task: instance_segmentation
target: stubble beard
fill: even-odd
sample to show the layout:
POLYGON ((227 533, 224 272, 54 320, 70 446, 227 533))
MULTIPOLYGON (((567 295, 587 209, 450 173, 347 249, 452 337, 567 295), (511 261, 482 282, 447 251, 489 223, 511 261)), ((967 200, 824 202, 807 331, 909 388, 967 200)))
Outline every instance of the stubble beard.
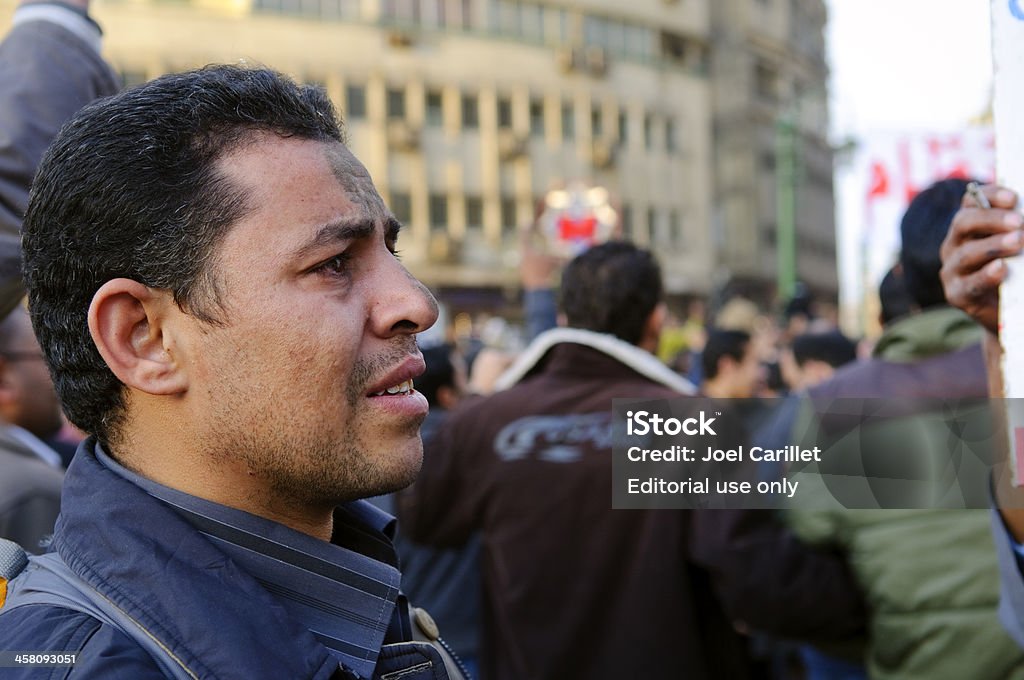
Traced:
POLYGON ((412 419, 399 430, 386 433, 389 439, 403 441, 402 451, 379 450, 386 444, 367 441, 376 435, 362 410, 370 382, 415 351, 415 340, 409 337, 387 351, 355 362, 345 387, 338 397, 347 403, 347 422, 340 431, 324 418, 317 418, 305 403, 264 402, 263 407, 249 412, 251 428, 240 427, 239 406, 251 400, 234 391, 229 399, 216 400, 218 414, 213 418, 214 428, 208 441, 207 459, 216 462, 230 458, 245 465, 250 475, 265 479, 267 499, 303 507, 332 507, 345 502, 396 491, 412 483, 419 472, 423 446, 418 442, 421 419, 412 419), (407 446, 416 446, 415 461, 408 462, 407 446))

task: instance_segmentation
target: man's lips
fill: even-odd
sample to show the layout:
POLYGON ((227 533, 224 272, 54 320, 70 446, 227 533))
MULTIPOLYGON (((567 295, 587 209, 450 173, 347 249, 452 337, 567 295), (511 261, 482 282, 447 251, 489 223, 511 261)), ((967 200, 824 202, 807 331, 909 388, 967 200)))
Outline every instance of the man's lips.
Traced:
POLYGON ((366 396, 371 397, 391 395, 402 395, 411 393, 413 389, 413 378, 423 373, 425 369, 425 364, 421 354, 417 350, 416 354, 410 355, 385 375, 380 378, 371 385, 366 392, 366 396))

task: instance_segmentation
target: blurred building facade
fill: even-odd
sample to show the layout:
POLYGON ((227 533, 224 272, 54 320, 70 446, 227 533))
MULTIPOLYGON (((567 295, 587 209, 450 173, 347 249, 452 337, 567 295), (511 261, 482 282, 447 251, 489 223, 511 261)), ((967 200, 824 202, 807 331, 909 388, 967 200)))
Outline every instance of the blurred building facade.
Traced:
MULTIPOLYGON (((737 282, 756 298, 770 302, 777 276, 777 158, 780 152, 795 153, 797 274, 814 289, 834 298, 836 288, 831 152, 826 142, 824 0, 402 0, 94 0, 94 13, 105 29, 105 53, 130 85, 175 70, 240 59, 273 67, 303 81, 321 83, 344 113, 353 152, 364 162, 397 217, 407 225, 400 243, 403 260, 416 275, 460 306, 482 306, 515 296, 517 228, 533 220, 537 204, 551 187, 577 178, 607 187, 621 216, 624 236, 659 253, 671 295, 703 297, 724 282, 737 282), (795 122, 789 147, 778 145, 783 120, 795 122)), ((5 19, 14 10, 11 0, 0 0, 5 19)))

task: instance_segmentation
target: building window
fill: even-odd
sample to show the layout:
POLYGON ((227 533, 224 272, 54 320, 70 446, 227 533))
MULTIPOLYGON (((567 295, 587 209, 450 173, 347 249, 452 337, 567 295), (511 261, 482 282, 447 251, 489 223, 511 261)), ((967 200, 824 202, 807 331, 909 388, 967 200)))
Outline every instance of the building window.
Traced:
POLYGON ((564 140, 571 140, 575 138, 574 112, 572 103, 562 103, 561 112, 562 136, 564 140))
POLYGON ((473 5, 473 0, 447 0, 454 11, 449 13, 451 17, 449 21, 450 26, 467 30, 471 29, 474 25, 472 9, 473 5))
POLYGON ((511 2, 508 0, 492 0, 489 10, 490 21, 492 31, 505 35, 512 36, 518 35, 519 24, 518 7, 518 3, 511 2))
POLYGON ((633 210, 632 205, 624 204, 621 209, 621 216, 622 236, 624 240, 630 241, 634 241, 634 223, 633 210))
POLYGON ((686 40, 680 35, 668 32, 661 32, 661 54, 664 59, 677 62, 683 62, 686 56, 686 40))
POLYGON ((598 107, 593 107, 591 111, 591 128, 593 137, 601 137, 603 134, 603 117, 601 109, 598 107))
POLYGON ((628 140, 628 119, 626 114, 623 110, 618 113, 618 139, 624 146, 628 140))
POLYGON ((506 97, 499 97, 497 101, 497 110, 498 128, 512 128, 512 103, 510 99, 506 97))
POLYGON ((539 99, 531 99, 529 106, 530 126, 530 135, 537 137, 543 137, 545 124, 544 117, 544 110, 543 101, 539 99))
POLYGON ((384 0, 381 4, 381 15, 384 19, 393 21, 400 24, 407 24, 418 25, 421 20, 421 0, 384 0))
POLYGON ((501 226, 503 231, 508 232, 514 232, 516 228, 516 207, 514 199, 506 197, 501 197, 500 204, 501 226))
POLYGON ((358 85, 347 85, 345 90, 346 102, 345 116, 350 119, 361 119, 366 117, 366 108, 365 87, 358 85))
POLYGON ((773 102, 777 100, 778 84, 778 77, 776 71, 769 65, 763 62, 758 62, 755 67, 755 86, 757 95, 766 100, 773 102))
POLYGON ((653 116, 649 114, 644 116, 644 145, 647 150, 652 150, 653 146, 653 131, 654 125, 653 116))
POLYGON ((386 114, 389 119, 401 119, 405 117, 405 94, 403 89, 388 88, 386 92, 386 114))
POLYGON ((672 210, 669 214, 669 231, 671 242, 678 247, 682 247, 685 243, 685 236, 683 232, 682 223, 678 211, 672 210))
POLYGON ((469 229, 481 229, 483 224, 483 202, 480 196, 467 196, 465 200, 466 220, 466 227, 469 229))
POLYGON ((390 208, 393 214, 398 221, 404 225, 408 225, 411 221, 411 198, 408 193, 400 192, 391 192, 390 208))
POLYGON ((447 197, 442 194, 430 194, 428 200, 430 227, 432 231, 446 231, 448 224, 448 204, 447 197))
POLYGON ((606 46, 612 53, 625 56, 627 54, 626 43, 626 23, 619 21, 609 21, 607 25, 606 38, 606 46))
POLYGON ((426 124, 432 126, 441 126, 443 123, 443 99, 440 91, 431 90, 426 93, 425 114, 426 124))
POLYGON ((526 41, 538 43, 543 42, 544 32, 544 6, 529 3, 519 3, 519 20, 521 37, 526 41))
POLYGON ((607 43, 606 37, 607 27, 607 20, 592 15, 584 16, 583 28, 584 30, 584 43, 587 45, 604 47, 607 43))
POLYGON ((464 129, 475 129, 479 127, 479 122, 478 103, 477 98, 473 95, 467 95, 463 94, 461 99, 462 125, 464 129))
POLYGON ((649 237, 649 242, 654 243, 660 243, 661 241, 658 226, 657 213, 654 208, 648 208, 647 213, 647 226, 649 237))
POLYGON ((654 34, 653 30, 641 26, 633 25, 628 25, 625 31, 627 56, 645 61, 651 60, 654 55, 654 34))
POLYGON ((673 153, 677 150, 675 121, 671 118, 666 120, 665 127, 665 148, 668 153, 673 153))
POLYGON ((557 28, 552 40, 548 41, 558 45, 565 45, 569 40, 569 21, 567 9, 561 8, 557 10, 557 28))
POLYGON ((319 16, 324 19, 333 20, 357 20, 361 18, 361 8, 359 0, 319 0, 319 16))

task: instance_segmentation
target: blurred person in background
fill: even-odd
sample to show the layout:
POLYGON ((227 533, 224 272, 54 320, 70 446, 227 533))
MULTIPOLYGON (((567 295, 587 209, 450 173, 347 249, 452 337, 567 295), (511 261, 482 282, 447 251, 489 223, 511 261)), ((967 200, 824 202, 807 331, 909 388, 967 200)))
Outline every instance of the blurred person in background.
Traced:
POLYGON ((3 282, 16 281, 17 288, 5 287, 0 299, 0 412, 4 417, 0 429, 0 537, 15 541, 31 552, 39 553, 45 550, 59 512, 63 469, 60 456, 31 432, 13 423, 9 418, 16 415, 23 424, 54 421, 58 430, 61 422, 53 387, 21 301, 20 252, 12 241, 0 244, 0 267, 3 282))
POLYGON ((119 89, 119 79, 101 56, 101 30, 89 15, 89 0, 67 0, 63 2, 39 2, 22 0, 13 16, 11 30, 0 45, 0 232, 6 237, 18 238, 28 199, 30 185, 44 151, 65 121, 86 104, 98 98, 116 93, 119 89))
MULTIPOLYGON (((987 186, 982 189, 991 207, 981 207, 970 194, 965 196, 942 248, 942 276, 945 292, 952 304, 965 311, 984 328, 984 345, 989 394, 996 399, 1005 397, 1002 366, 1005 338, 1001 338, 999 287, 1007 278, 1010 269, 1002 259, 1019 255, 1024 245, 1024 221, 1017 193, 1005 187, 987 186)), ((1024 491, 1009 479, 1009 460, 997 468, 993 485, 995 509, 992 513, 992 530, 998 555, 1001 586, 999 613, 1003 625, 1019 646, 1024 647, 1024 491)))
POLYGON ((701 393, 714 398, 751 398, 765 378, 763 367, 760 362, 750 333, 745 331, 712 329, 708 334, 701 357, 702 371, 704 378, 701 387, 701 393))
POLYGON ((909 315, 914 311, 915 305, 907 290, 901 264, 897 263, 887 271, 879 286, 879 300, 880 306, 879 321, 883 328, 891 323, 909 315))
MULTIPOLYGON (((973 510, 835 510, 790 512, 790 523, 804 540, 844 551, 866 598, 871 604, 865 658, 869 676, 876 679, 931 678, 998 680, 1024 677, 1024 654, 1000 627, 996 614, 998 595, 996 560, 985 511, 973 510)), ((985 397, 987 388, 980 344, 982 330, 969 317, 947 303, 940 278, 940 248, 968 182, 950 178, 922 190, 911 202, 901 222, 902 247, 899 255, 907 290, 915 306, 911 314, 889 323, 878 343, 873 358, 839 369, 832 378, 808 390, 809 399, 827 404, 841 398, 884 398, 912 404, 914 399, 952 399, 985 397)), ((903 420, 904 432, 914 432, 913 416, 903 420)), ((946 450, 933 450, 932 457, 949 456, 946 450)), ((894 446, 891 456, 904 454, 894 446)))
POLYGON ((88 0, 69 0, 65 2, 20 2, 13 16, 11 30, 0 44, 0 309, 0 416, 4 424, 0 430, 0 537, 14 540, 30 551, 41 552, 58 515, 63 468, 73 455, 74 446, 61 442, 58 436, 63 424, 54 389, 26 311, 19 303, 24 295, 21 273, 20 232, 30 186, 43 152, 64 122, 83 106, 96 98, 115 93, 119 88, 118 79, 100 55, 101 30, 88 14, 88 0))
MULTIPOLYGON (((802 399, 807 390, 831 378, 837 369, 856 360, 856 344, 837 330, 823 333, 810 333, 797 336, 790 347, 781 349, 780 364, 782 373, 790 391, 786 396, 775 401, 772 412, 763 425, 753 433, 752 442, 765 448, 776 449, 793 443, 793 429, 798 417, 802 399)), ((781 463, 764 463, 765 469, 764 479, 777 479, 781 470, 781 463)))
POLYGON ((0 418, 6 425, 7 434, 27 447, 39 452, 39 456, 64 468, 69 463, 77 446, 60 438, 64 425, 58 399, 40 347, 33 332, 27 308, 19 304, 0 324, 0 418))
POLYGON ((623 241, 596 245, 571 261, 563 271, 559 305, 567 326, 542 333, 530 345, 490 397, 468 402, 451 415, 426 450, 419 481, 399 496, 399 519, 414 539, 441 545, 461 544, 475 531, 482 531, 485 599, 482 668, 484 680, 541 680, 684 677, 698 679, 749 677, 745 647, 709 586, 709 575, 690 561, 688 543, 692 511, 612 510, 606 491, 611 487, 611 399, 615 397, 667 398, 695 392, 693 387, 654 357, 664 313, 660 269, 651 254, 623 241))
MULTIPOLYGON (((784 347, 780 352, 780 363, 791 392, 777 402, 770 417, 751 437, 752 443, 767 449, 779 449, 798 441, 795 429, 807 391, 831 378, 836 370, 857 360, 857 345, 838 330, 823 332, 812 332, 798 335, 793 339, 790 347, 784 347)), ((810 645, 799 645, 797 652, 801 657, 807 680, 855 680, 866 677, 866 671, 860 659, 848 659, 827 654, 810 645)), ((759 467, 760 478, 769 481, 780 479, 785 476, 785 465, 780 462, 762 462, 759 467)), ((859 650, 859 644, 855 643, 853 648, 859 650)), ((787 652, 790 647, 782 645, 787 652)))
POLYGON ((790 389, 797 392, 811 388, 832 377, 836 369, 856 360, 856 344, 839 331, 836 330, 822 333, 807 333, 794 338, 790 347, 782 351, 782 363, 787 367, 785 371, 790 389))

